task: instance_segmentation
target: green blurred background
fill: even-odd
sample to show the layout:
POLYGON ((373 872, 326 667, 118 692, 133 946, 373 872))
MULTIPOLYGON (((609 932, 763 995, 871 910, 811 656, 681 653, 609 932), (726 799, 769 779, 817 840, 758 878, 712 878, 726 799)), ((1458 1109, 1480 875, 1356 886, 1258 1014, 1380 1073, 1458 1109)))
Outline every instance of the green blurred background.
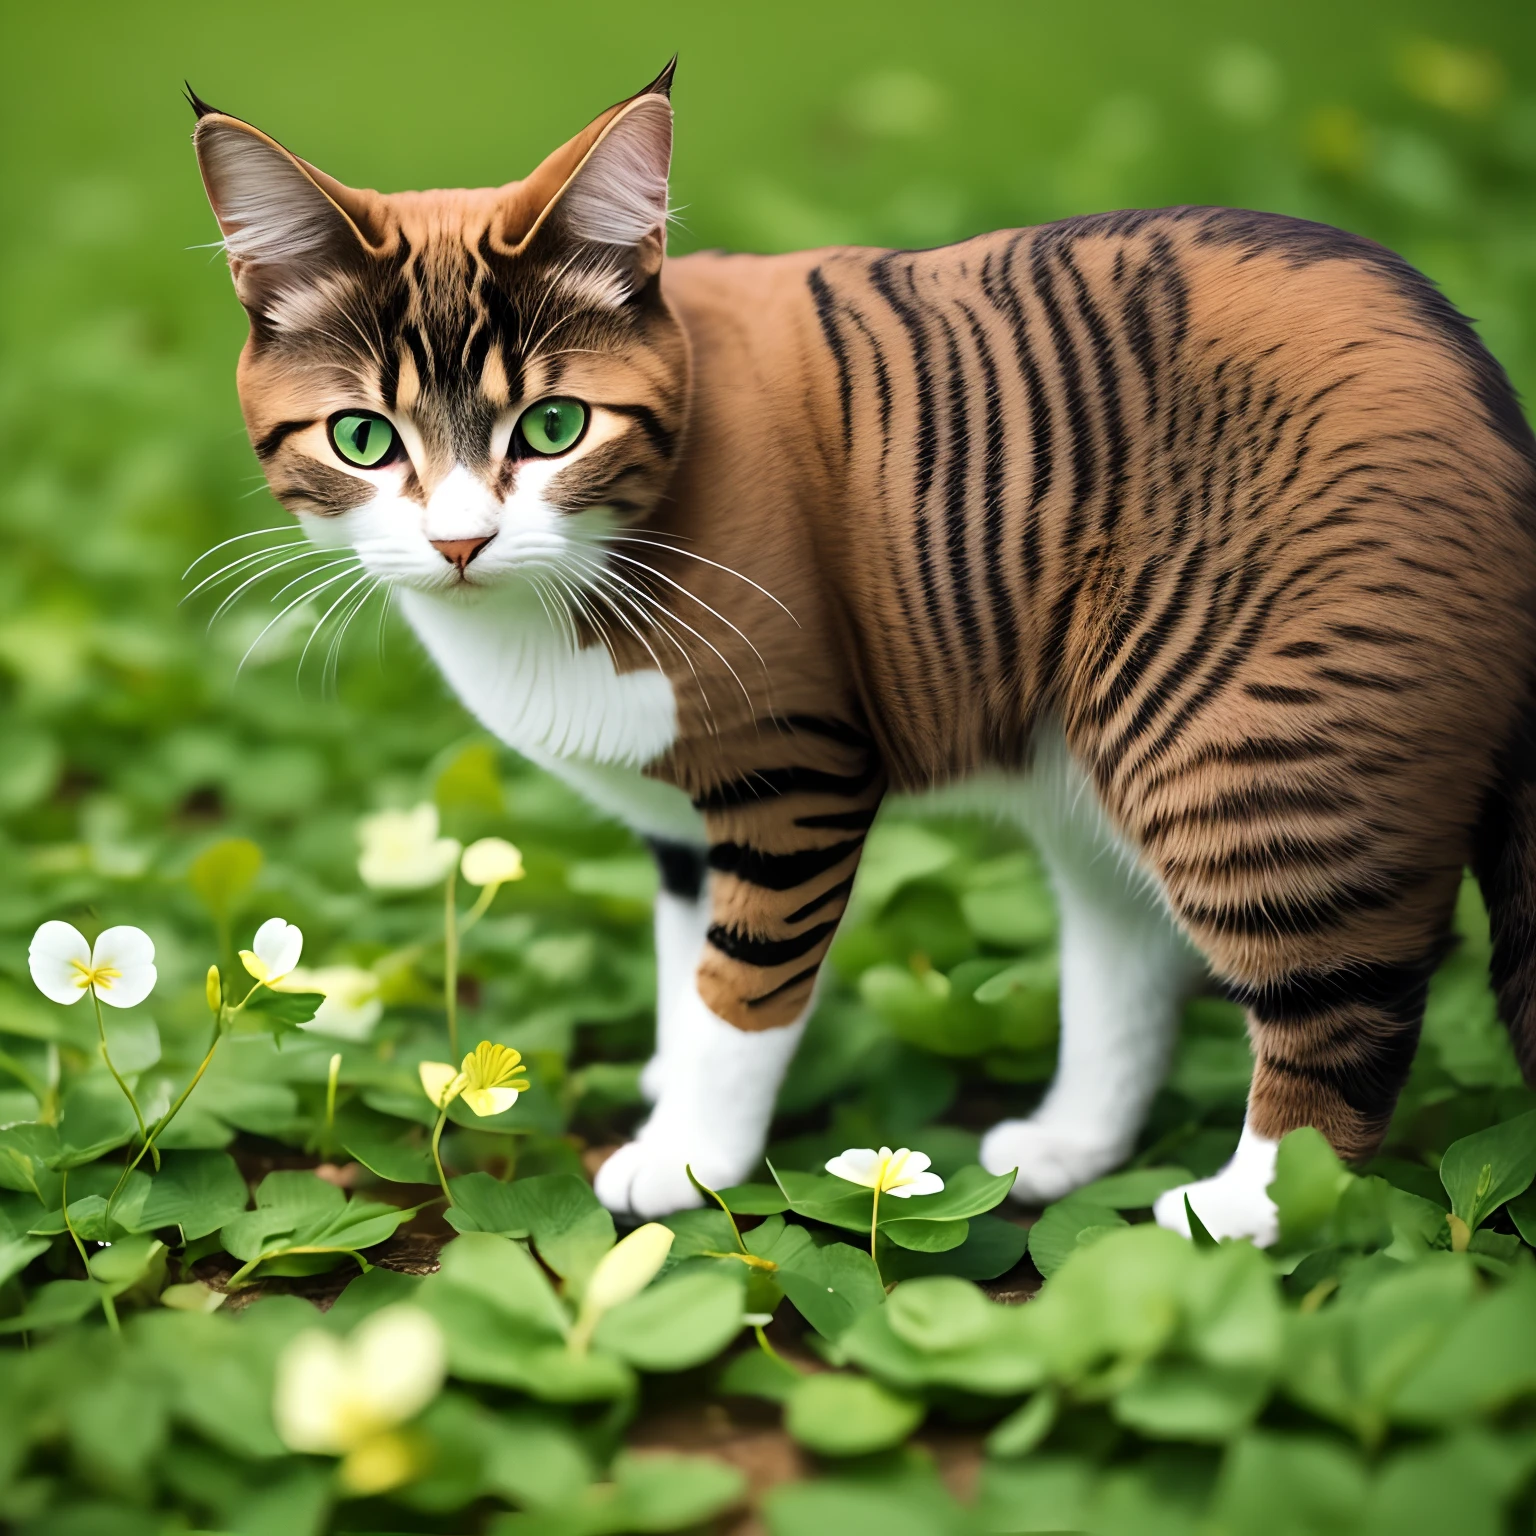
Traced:
MULTIPOLYGON (((562 1066, 578 1027, 607 1020, 617 1032, 585 1055, 632 1061, 641 1053, 649 984, 644 865, 624 837, 482 743, 400 628, 364 612, 326 680, 327 631, 295 674, 317 610, 280 624, 237 679, 236 662, 273 612, 256 587, 209 631, 205 596, 180 607, 183 569, 218 540, 285 520, 264 489, 238 415, 233 366, 244 331, 194 167, 181 79, 349 183, 390 188, 510 180, 679 52, 674 198, 683 215, 674 250, 713 245, 764 250, 840 241, 917 245, 1109 207, 1203 201, 1272 209, 1335 222, 1392 244, 1445 286, 1526 391, 1536 390, 1536 8, 1527 3, 1169 3, 772 5, 285 4, 8 7, 0 72, 0 865, 0 1030, 41 1041, 63 1028, 25 985, 25 939, 43 916, 144 924, 160 944, 167 1051, 198 1030, 210 934, 183 881, 189 859, 215 836, 250 834, 268 854, 251 918, 279 911, 305 925, 311 959, 375 960, 420 931, 431 907, 367 898, 354 876, 356 816, 436 792, 459 830, 498 829, 526 846, 531 878, 479 932, 470 1013, 562 1066)), ((925 968, 1031 949, 1020 862, 974 866, 970 845, 912 830, 887 846, 899 884, 929 879, 926 896, 844 941, 844 975, 895 961, 938 1008, 948 984, 925 968)), ((1185 1068, 1185 1087, 1217 1076, 1227 1139, 1240 1116, 1247 1052, 1231 1033, 1185 1068)), ((800 1068, 799 1103, 826 1097, 855 1051, 851 1045, 800 1068)), ((1489 1017, 1486 1063, 1462 1063, 1460 1082, 1509 1085, 1511 1067, 1489 1017)), ((943 1074, 926 1073, 905 1118, 920 1123, 944 1101, 943 1074)), ((927 1003, 863 989, 899 1032, 927 1003)), ((632 1081, 619 1069, 586 1085, 632 1103, 632 1081)), ((898 1135, 890 1104, 869 1103, 871 1134, 898 1135)), ((1005 1074, 1026 1081, 1046 1070, 1022 1051, 1005 1074)), ((432 993, 404 985, 395 1003, 427 1007, 432 993)))

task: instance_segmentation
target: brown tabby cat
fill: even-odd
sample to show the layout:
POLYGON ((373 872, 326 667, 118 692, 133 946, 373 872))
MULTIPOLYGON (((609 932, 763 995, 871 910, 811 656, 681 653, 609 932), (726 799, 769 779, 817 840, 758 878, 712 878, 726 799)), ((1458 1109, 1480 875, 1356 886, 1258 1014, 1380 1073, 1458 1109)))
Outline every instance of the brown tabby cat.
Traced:
MULTIPOLYGON (((1536 1071, 1536 447, 1504 374, 1433 285, 1384 248, 1337 230, 1273 215, 1196 207, 1097 215, 922 251, 835 249, 781 256, 665 255, 672 67, 600 117, 523 179, 495 189, 383 195, 342 186, 250 126, 194 99, 198 159, 251 328, 237 376, 247 426, 274 493, 342 567, 305 592, 343 606, 385 581, 454 689, 490 729, 650 838, 660 862, 658 1049, 645 1077, 654 1113, 597 1178, 610 1207, 649 1215, 695 1202, 683 1164, 717 1187, 751 1172, 881 797, 925 791, 1026 824, 1051 867, 1062 910, 1062 1045, 1057 1079, 1036 1113, 990 1132, 982 1156, 1030 1201, 1056 1197, 1127 1155, 1165 1065, 1182 995, 1209 975, 1247 1007, 1256 1062, 1245 1135, 1229 1168, 1190 1191, 1212 1232, 1273 1239, 1269 1183, 1277 1138, 1310 1123, 1354 1160, 1378 1146, 1409 1066, 1464 865, 1473 863, 1494 918, 1496 983, 1525 1070, 1536 1071)), ((1182 1227, 1184 1190, 1157 1211, 1182 1227)))

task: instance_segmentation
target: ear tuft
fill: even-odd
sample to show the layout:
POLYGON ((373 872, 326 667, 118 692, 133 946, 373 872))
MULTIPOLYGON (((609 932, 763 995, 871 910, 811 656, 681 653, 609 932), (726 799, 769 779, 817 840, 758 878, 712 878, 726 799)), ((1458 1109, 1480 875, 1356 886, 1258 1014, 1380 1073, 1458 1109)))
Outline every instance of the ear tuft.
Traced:
POLYGON ((199 97, 188 81, 184 81, 184 92, 185 98, 191 106, 198 120, 210 115, 217 115, 218 110, 199 97))
POLYGON ((679 56, 675 54, 656 78, 637 95, 657 94, 669 98, 679 56))

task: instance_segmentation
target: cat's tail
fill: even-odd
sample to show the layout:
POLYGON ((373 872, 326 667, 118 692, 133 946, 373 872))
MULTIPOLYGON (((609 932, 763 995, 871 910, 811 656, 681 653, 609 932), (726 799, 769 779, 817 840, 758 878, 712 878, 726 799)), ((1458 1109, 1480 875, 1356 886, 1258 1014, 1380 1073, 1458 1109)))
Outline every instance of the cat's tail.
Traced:
POLYGON ((1493 947, 1490 976, 1526 1082, 1536 1088, 1536 690, 1534 686, 1521 726, 1503 756, 1501 781, 1491 796, 1476 836, 1474 867, 1489 912, 1493 947))

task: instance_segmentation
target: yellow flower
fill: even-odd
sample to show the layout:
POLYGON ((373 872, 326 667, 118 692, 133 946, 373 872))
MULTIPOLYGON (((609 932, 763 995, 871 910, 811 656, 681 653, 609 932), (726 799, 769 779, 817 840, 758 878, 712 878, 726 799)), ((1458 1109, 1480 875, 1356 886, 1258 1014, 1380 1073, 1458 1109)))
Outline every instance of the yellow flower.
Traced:
POLYGON ((524 870, 521 852, 504 838, 486 837, 471 844, 465 849, 460 864, 460 872, 467 883, 478 887, 495 886, 523 878, 524 870))
POLYGON ((478 1117, 489 1117, 511 1108, 520 1093, 530 1085, 517 1075, 522 1068, 522 1056, 515 1049, 483 1040, 473 1051, 466 1055, 457 1072, 450 1063, 426 1061, 419 1064, 419 1076, 429 1100, 441 1110, 459 1096, 478 1117))

